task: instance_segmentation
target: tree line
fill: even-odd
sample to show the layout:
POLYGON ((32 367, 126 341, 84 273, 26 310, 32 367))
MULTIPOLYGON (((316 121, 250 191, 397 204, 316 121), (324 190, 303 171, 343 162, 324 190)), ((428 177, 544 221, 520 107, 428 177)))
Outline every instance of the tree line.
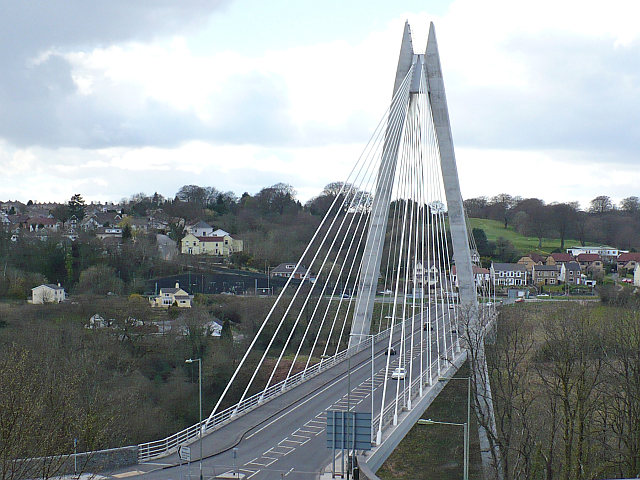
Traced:
MULTIPOLYGON (((634 478, 640 470, 640 340, 640 297, 629 289, 622 290, 612 286, 601 290, 602 304, 529 304, 518 307, 504 307, 498 315, 496 340, 486 346, 488 369, 481 373, 482 381, 488 378, 491 383, 496 429, 490 433, 490 441, 499 446, 501 468, 506 479, 581 480, 596 478, 634 478)), ((480 345, 472 337, 469 341, 471 357, 480 345)), ((478 416, 478 420, 487 424, 488 420, 478 416)))
POLYGON ((540 249, 544 238, 552 237, 560 239, 561 249, 565 249, 565 241, 569 238, 577 239, 584 246, 587 242, 612 245, 622 249, 635 250, 640 248, 640 199, 635 196, 628 197, 622 200, 619 205, 615 205, 609 197, 602 195, 591 200, 588 210, 582 210, 578 202, 569 202, 563 203, 553 202, 548 204, 537 198, 525 198, 503 194, 489 198, 485 197, 472 198, 464 201, 466 212, 469 217, 490 219, 502 222, 505 228, 512 227, 521 234, 538 238, 540 249))

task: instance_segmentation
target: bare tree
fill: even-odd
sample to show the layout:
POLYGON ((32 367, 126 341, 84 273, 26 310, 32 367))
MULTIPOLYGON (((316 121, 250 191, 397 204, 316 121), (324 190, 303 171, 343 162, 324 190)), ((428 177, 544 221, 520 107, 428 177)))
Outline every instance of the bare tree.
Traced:
POLYGON ((560 409, 560 422, 562 430, 563 455, 559 462, 562 480, 580 480, 591 477, 599 467, 592 454, 595 424, 594 420, 599 404, 599 388, 604 379, 604 353, 601 334, 587 307, 565 306, 556 314, 544 321, 544 340, 536 366, 539 380, 549 398, 557 399, 560 409))
POLYGON ((640 199, 636 196, 631 196, 623 199, 620 203, 620 209, 629 213, 636 213, 640 212, 640 199))
POLYGON ((613 210, 613 203, 609 196, 601 195, 591 200, 590 204, 589 213, 604 213, 613 210))
POLYGON ((476 415, 485 478, 494 478, 500 480, 505 478, 503 461, 501 449, 501 443, 496 424, 490 378, 485 348, 485 339, 495 327, 495 316, 493 312, 482 308, 468 307, 460 310, 458 319, 463 332, 461 346, 467 350, 467 360, 470 366, 472 382, 474 410, 476 415))
POLYGON ((570 203, 561 203, 557 204, 550 205, 550 211, 553 224, 560 237, 561 243, 560 249, 564 249, 566 236, 576 221, 577 215, 577 210, 575 205, 570 203))

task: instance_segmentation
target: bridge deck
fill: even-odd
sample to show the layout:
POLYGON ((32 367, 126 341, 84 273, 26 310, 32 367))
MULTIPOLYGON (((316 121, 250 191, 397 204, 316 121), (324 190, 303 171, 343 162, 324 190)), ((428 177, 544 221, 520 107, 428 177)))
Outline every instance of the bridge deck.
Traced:
MULTIPOLYGON (((273 478, 275 474, 288 474, 288 478, 314 479, 331 460, 331 450, 326 448, 325 429, 325 411, 330 410, 347 410, 347 362, 344 361, 203 438, 203 472, 206 479, 234 469, 233 447, 237 447, 235 465, 248 478, 262 479, 273 478)), ((370 411, 370 394, 371 358, 370 349, 366 349, 351 357, 351 410, 356 411, 370 411)), ((145 472, 142 476, 151 479, 178 479, 187 477, 189 466, 179 466, 179 457, 174 454, 155 461, 140 464, 125 471, 113 472, 113 475, 135 476, 134 471, 145 472)), ((394 403, 397 380, 385 379, 387 337, 377 342, 374 348, 374 399, 377 406, 381 405, 382 385, 387 382, 386 407, 394 403)), ((413 369, 419 369, 421 321, 415 321, 413 369)), ((191 443, 191 475, 198 476, 199 443, 191 443)), ((408 368, 410 337, 410 327, 406 332, 406 358, 408 368)), ((396 333, 393 345, 399 353, 400 338, 396 333)), ((436 361, 435 335, 433 335, 432 362, 436 361)), ((393 356, 390 371, 399 363, 399 356, 393 356)), ((423 359, 424 367, 428 364, 425 347, 423 359)))

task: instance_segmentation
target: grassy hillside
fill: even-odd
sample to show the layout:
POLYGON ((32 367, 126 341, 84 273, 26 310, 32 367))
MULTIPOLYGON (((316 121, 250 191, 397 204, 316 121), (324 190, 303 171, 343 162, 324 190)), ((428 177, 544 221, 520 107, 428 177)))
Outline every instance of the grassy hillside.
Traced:
MULTIPOLYGON (((534 237, 527 237, 522 235, 517 232, 510 226, 505 230, 503 223, 499 221, 479 218, 469 218, 472 228, 480 228, 484 230, 489 241, 494 242, 501 236, 513 243, 516 249, 524 254, 534 251, 545 254, 549 254, 555 249, 560 248, 560 238, 543 238, 542 244, 542 248, 538 250, 538 239, 534 237)), ((580 245, 579 241, 574 239, 565 239, 565 248, 576 245, 580 245)))

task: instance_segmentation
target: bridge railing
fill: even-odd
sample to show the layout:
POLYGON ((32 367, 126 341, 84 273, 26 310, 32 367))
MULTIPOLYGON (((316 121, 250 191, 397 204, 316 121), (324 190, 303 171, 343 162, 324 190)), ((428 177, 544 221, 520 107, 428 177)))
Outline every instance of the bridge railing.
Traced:
POLYGON ((342 351, 327 359, 323 359, 306 370, 301 371, 245 399, 241 402, 231 406, 217 413, 212 417, 182 430, 163 439, 139 444, 138 449, 138 460, 142 462, 161 457, 174 453, 180 445, 188 444, 198 439, 201 431, 203 436, 212 432, 240 416, 273 399, 296 386, 343 361, 348 357, 361 351, 370 346, 372 341, 375 343, 389 335, 391 329, 386 329, 380 333, 342 351))
MULTIPOLYGON (((430 383, 433 379, 429 379, 429 370, 427 367, 424 371, 422 376, 415 379, 399 393, 398 398, 401 396, 408 395, 410 390, 412 394, 411 397, 412 400, 419 395, 419 386, 421 381, 424 386, 427 382, 430 383)), ((374 426, 379 424, 381 415, 383 420, 382 423, 383 428, 387 426, 393 419, 395 411, 395 402, 390 402, 390 404, 385 407, 380 414, 376 415, 373 421, 374 426)), ((447 350, 446 354, 451 354, 451 358, 455 358, 455 346, 451 345, 447 350)), ((431 364, 431 371, 437 372, 437 364, 438 360, 434 360, 431 364)), ((399 406, 400 411, 403 407, 399 406)))

